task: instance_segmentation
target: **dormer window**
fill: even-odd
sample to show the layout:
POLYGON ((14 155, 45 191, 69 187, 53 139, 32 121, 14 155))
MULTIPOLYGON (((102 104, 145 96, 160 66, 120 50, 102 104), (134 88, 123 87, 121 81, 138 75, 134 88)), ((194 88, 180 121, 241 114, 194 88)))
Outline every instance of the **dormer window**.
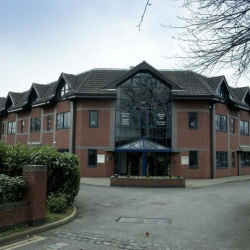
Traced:
POLYGON ((66 83, 65 83, 62 88, 61 93, 62 98, 65 94, 69 92, 69 85, 66 83))
POLYGON ((39 98, 35 95, 33 95, 31 99, 31 103, 33 103, 39 98))
POLYGON ((217 93, 222 97, 227 100, 229 97, 229 93, 227 88, 226 87, 225 83, 222 83, 218 89, 217 93))

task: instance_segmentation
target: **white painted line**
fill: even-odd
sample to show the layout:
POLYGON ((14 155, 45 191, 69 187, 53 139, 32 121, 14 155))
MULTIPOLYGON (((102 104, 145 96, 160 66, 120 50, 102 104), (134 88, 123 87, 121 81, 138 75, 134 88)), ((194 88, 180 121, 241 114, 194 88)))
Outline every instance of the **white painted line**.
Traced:
POLYGON ((14 249, 27 245, 43 240, 47 239, 45 237, 35 236, 34 236, 30 238, 19 242, 15 243, 2 247, 0 247, 0 250, 10 250, 14 249))

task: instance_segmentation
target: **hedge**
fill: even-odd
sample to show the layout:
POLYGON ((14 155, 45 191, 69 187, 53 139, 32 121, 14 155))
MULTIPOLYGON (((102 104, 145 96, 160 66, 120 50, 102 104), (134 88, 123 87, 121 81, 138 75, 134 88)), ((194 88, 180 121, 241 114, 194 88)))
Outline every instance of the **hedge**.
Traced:
POLYGON ((51 194, 64 194, 66 198, 68 203, 73 202, 79 191, 80 185, 80 171, 79 162, 77 156, 73 154, 69 153, 59 153, 56 148, 48 146, 43 146, 40 148, 35 148, 30 146, 19 144, 13 145, 15 146, 10 146, 3 142, 0 142, 0 154, 1 158, 0 165, 0 174, 6 174, 10 176, 22 176, 23 166, 26 165, 47 165, 48 170, 47 193, 47 197, 51 194))
POLYGON ((21 176, 17 177, 10 177, 6 175, 2 174, 0 174, 0 204, 4 204, 14 202, 19 201, 22 199, 22 195, 25 189, 26 189, 26 185, 24 180, 21 176))

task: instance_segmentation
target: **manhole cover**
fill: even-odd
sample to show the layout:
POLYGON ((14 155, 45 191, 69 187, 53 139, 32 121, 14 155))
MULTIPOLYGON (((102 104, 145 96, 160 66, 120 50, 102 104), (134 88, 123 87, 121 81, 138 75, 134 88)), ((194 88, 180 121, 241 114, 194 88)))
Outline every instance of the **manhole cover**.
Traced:
POLYGON ((120 223, 131 223, 148 224, 159 224, 157 225, 164 224, 171 224, 171 220, 167 218, 149 218, 133 217, 121 217, 116 220, 116 221, 120 223))
POLYGON ((149 204, 158 205, 166 205, 166 203, 160 202, 154 202, 149 204))

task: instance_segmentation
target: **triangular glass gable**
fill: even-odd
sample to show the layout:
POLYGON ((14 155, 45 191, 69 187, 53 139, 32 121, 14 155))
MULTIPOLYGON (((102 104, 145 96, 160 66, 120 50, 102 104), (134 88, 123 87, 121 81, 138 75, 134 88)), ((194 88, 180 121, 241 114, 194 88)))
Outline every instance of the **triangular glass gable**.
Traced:
POLYGON ((136 151, 166 151, 171 152, 171 148, 166 147, 162 145, 156 143, 152 141, 145 139, 141 139, 124 145, 116 148, 116 151, 127 151, 125 150, 131 151, 135 150, 136 151))

